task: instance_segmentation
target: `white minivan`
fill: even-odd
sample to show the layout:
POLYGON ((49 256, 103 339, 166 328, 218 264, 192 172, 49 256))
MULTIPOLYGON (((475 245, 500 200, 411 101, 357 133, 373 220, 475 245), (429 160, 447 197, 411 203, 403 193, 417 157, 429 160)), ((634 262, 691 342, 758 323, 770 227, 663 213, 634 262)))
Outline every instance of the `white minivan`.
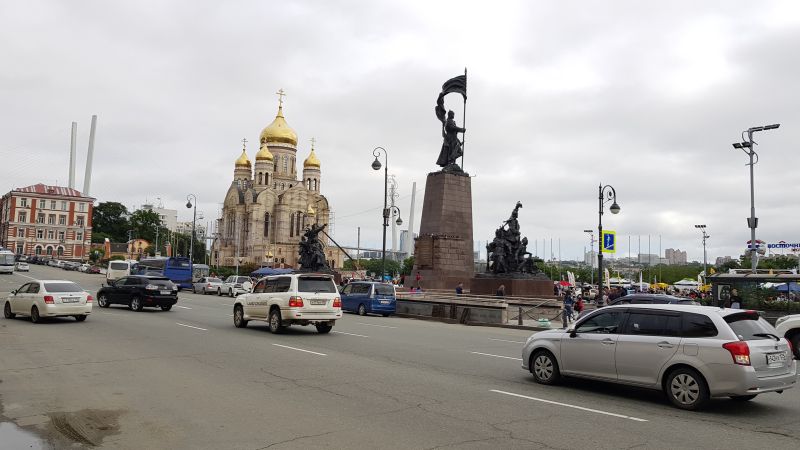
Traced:
POLYGON ((121 278, 126 276, 131 275, 131 270, 136 263, 135 261, 131 261, 113 260, 115 261, 110 261, 107 270, 106 277, 107 281, 115 281, 121 278))

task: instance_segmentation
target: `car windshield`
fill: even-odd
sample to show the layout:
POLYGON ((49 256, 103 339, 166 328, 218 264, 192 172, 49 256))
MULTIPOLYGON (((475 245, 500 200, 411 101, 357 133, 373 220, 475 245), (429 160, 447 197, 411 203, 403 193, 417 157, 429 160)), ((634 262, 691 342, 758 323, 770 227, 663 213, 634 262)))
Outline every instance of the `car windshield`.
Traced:
POLYGON ((44 283, 44 287, 46 292, 53 293, 63 293, 80 292, 84 290, 74 283, 68 282, 53 282, 51 283, 44 283))
POLYGON ((15 258, 13 254, 3 254, 1 255, 0 256, 0 265, 13 265, 15 261, 15 258))
POLYGON ((298 281, 298 291, 301 292, 330 293, 334 293, 338 292, 331 278, 327 277, 300 277, 298 281))
POLYGON ((381 295, 394 296, 395 294, 394 288, 392 285, 382 284, 376 284, 375 286, 375 290, 376 294, 381 295))
POLYGON ((754 340, 773 339, 771 336, 778 334, 774 328, 754 311, 743 311, 743 312, 732 314, 725 317, 725 320, 740 340, 754 340))
POLYGON ((127 270, 129 266, 128 265, 127 263, 121 262, 113 262, 111 263, 110 264, 110 269, 115 270, 127 270))

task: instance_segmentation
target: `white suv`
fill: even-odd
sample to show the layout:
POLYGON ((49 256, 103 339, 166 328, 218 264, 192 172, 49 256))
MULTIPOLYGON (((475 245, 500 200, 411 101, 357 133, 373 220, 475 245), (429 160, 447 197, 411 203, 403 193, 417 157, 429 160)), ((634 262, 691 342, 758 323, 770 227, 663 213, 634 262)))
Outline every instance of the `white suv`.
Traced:
POLYGON ((314 324, 320 334, 330 332, 336 320, 342 317, 341 302, 336 285, 330 275, 322 274, 288 274, 263 278, 256 283, 252 292, 239 296, 235 302, 233 314, 235 326, 241 328, 246 327, 249 320, 267 321, 271 332, 280 333, 284 328, 293 324, 305 325, 314 324))

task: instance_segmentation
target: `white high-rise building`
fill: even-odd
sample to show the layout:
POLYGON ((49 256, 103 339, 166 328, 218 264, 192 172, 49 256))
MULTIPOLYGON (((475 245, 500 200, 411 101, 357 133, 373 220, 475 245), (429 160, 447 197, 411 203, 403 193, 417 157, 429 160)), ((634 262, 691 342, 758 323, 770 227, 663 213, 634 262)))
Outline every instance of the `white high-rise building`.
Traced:
POLYGON ((156 207, 151 204, 145 204, 141 206, 142 210, 152 211, 157 213, 160 219, 163 226, 173 232, 175 232, 177 228, 177 210, 161 208, 162 207, 156 207))

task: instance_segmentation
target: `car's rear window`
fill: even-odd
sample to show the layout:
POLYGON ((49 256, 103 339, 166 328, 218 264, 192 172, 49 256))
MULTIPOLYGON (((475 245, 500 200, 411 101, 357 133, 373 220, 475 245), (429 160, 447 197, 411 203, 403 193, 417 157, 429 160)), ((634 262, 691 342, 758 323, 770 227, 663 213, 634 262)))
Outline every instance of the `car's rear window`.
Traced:
POLYGON ((148 279, 147 283, 159 286, 164 286, 169 287, 171 288, 173 284, 169 279, 164 278, 161 278, 157 279, 148 279))
POLYGON ((331 278, 327 277, 300 277, 298 280, 298 291, 301 292, 330 293, 338 293, 336 286, 331 278))
POLYGON ((221 279, 217 278, 206 278, 207 282, 221 283, 222 282, 221 279))
POLYGON ((725 320, 737 336, 742 340, 753 340, 774 339, 769 335, 776 335, 776 330, 763 319, 755 311, 744 311, 742 312, 729 315, 725 317, 725 320))
POLYGON ((127 270, 129 266, 128 265, 127 263, 117 262, 113 262, 111 263, 110 264, 110 268, 113 270, 127 270))
POLYGON ((45 290, 49 293, 64 293, 79 292, 83 292, 82 288, 74 283, 66 282, 59 283, 44 283, 45 290))
POLYGON ((376 284, 375 286, 375 290, 376 294, 381 295, 395 296, 395 291, 393 286, 384 284, 376 284))
POLYGON ((250 280, 250 278, 246 277, 238 277, 235 279, 235 283, 242 283, 249 282, 250 280))

